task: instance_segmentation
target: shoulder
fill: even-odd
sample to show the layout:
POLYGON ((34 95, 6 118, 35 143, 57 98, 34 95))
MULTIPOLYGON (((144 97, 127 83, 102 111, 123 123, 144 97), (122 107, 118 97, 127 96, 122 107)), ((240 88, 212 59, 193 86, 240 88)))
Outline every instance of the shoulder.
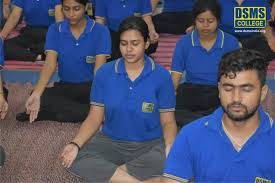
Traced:
POLYGON ((208 133, 207 127, 208 127, 210 119, 211 119, 211 115, 208 115, 191 122, 182 128, 179 133, 179 136, 181 136, 181 138, 186 138, 190 141, 195 141, 195 139, 198 139, 205 138, 205 134, 208 133))
POLYGON ((236 42, 234 43, 238 42, 237 43, 239 42, 237 38, 234 36, 228 33, 223 31, 225 41, 233 43, 231 42, 236 42))
POLYGON ((96 75, 102 76, 101 77, 106 75, 110 75, 110 74, 115 72, 115 68, 116 60, 114 60, 112 61, 104 64, 97 70, 96 75))
POLYGON ((177 45, 185 46, 189 45, 188 46, 192 44, 192 33, 187 33, 189 34, 184 35, 177 41, 177 45))
POLYGON ((65 21, 61 21, 63 22, 59 22, 51 24, 48 29, 48 32, 62 32, 62 30, 63 30, 65 25, 65 21))

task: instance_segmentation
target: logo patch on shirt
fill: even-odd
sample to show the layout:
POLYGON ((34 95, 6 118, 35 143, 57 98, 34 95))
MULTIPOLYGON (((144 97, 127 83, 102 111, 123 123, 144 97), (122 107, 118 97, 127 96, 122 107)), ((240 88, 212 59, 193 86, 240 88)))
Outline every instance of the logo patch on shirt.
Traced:
POLYGON ((270 180, 258 177, 257 178, 256 176, 255 181, 254 183, 272 183, 272 181, 270 180))
POLYGON ((142 105, 142 112, 148 113, 152 113, 154 110, 154 104, 152 103, 143 102, 142 105))
POLYGON ((95 63, 96 62, 96 58, 93 56, 86 56, 86 63, 91 64, 95 63))
POLYGON ((48 11, 48 15, 51 16, 55 16, 55 10, 53 9, 49 9, 48 11))

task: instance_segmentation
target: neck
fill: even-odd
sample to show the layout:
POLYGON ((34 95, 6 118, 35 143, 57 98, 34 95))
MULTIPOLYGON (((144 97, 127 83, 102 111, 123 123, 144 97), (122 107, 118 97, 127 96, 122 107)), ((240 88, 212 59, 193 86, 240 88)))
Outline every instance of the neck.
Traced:
POLYGON ((84 28, 85 28, 87 23, 87 19, 84 17, 83 19, 82 17, 82 21, 81 19, 77 24, 71 25, 70 26, 71 30, 74 31, 80 32, 81 31, 82 32, 84 28))
POLYGON ((133 81, 139 76, 142 71, 144 67, 145 62, 144 59, 143 57, 143 59, 137 62, 133 63, 129 63, 125 61, 125 68, 129 78, 133 81))
POLYGON ((211 34, 206 36, 206 35, 199 34, 199 37, 200 41, 204 42, 207 41, 212 41, 216 40, 217 35, 217 31, 215 31, 215 32, 211 34))
POLYGON ((254 133, 259 126, 259 115, 258 110, 252 117, 244 121, 234 121, 231 119, 225 114, 224 113, 223 119, 223 123, 226 129, 234 136, 238 138, 245 138, 249 136, 254 133))

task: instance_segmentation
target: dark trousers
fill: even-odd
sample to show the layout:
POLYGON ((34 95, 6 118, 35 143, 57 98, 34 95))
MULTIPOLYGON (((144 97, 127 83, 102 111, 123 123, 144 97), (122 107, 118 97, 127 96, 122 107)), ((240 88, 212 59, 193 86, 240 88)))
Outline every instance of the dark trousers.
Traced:
POLYGON ((180 128, 189 123, 199 118, 209 114, 213 112, 220 104, 218 94, 218 89, 216 86, 206 85, 188 83, 184 83, 179 86, 179 87, 177 91, 176 104, 176 118, 177 124, 180 128))
POLYGON ((38 120, 50 120, 62 122, 80 122, 84 121, 87 116, 89 112, 90 106, 90 98, 91 82, 80 83, 78 84, 62 82, 54 83, 54 86, 46 89, 41 97, 41 102, 40 111, 38 115, 38 120))
POLYGON ((40 55, 44 56, 44 48, 45 40, 48 28, 46 27, 34 27, 26 26, 20 31, 20 35, 14 38, 9 39, 5 41, 4 46, 5 56, 5 60, 11 60, 30 61, 35 61, 38 55, 40 55))
POLYGON ((156 31, 159 33, 179 34, 185 34, 185 30, 190 26, 192 25, 193 21, 193 17, 191 12, 185 11, 187 12, 165 12, 155 15, 152 19, 155 26, 156 31))
MULTIPOLYGON (((119 46, 120 42, 120 38, 119 33, 114 31, 110 30, 112 42, 112 49, 111 58, 108 59, 108 61, 110 61, 120 58, 122 56, 120 50, 119 46)), ((156 52, 156 51, 158 44, 159 43, 153 43, 155 44, 150 44, 149 48, 144 52, 148 55, 149 55, 155 52, 156 52)))

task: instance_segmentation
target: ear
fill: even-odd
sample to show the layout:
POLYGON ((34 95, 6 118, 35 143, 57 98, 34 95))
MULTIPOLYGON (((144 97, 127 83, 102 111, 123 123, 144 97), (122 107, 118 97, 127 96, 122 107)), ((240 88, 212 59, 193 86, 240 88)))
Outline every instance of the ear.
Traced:
POLYGON ((89 7, 89 3, 87 3, 85 7, 85 12, 88 12, 89 7))
POLYGON ((268 85, 265 84, 262 88, 261 91, 261 101, 262 103, 265 99, 268 93, 269 89, 268 85))
POLYGON ((148 49, 150 45, 150 39, 148 38, 145 44, 145 49, 148 49))
POLYGON ((221 87, 220 86, 220 82, 218 82, 218 89, 219 93, 218 97, 220 98, 220 91, 221 87))

